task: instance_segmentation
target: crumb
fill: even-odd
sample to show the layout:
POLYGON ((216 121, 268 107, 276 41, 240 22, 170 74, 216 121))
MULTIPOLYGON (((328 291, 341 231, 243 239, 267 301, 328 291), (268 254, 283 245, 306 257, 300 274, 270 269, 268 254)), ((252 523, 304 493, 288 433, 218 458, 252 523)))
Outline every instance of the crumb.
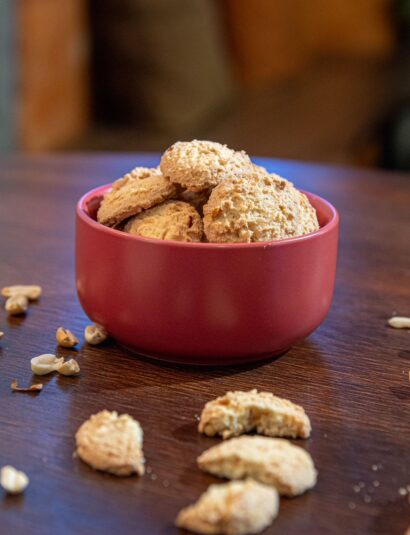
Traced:
POLYGON ((371 503, 372 499, 371 501, 371 496, 370 496, 366 494, 365 493, 363 500, 364 498, 364 502, 367 503, 371 503))
POLYGON ((354 485, 353 488, 356 493, 359 493, 361 491, 361 487, 358 485, 354 485))
POLYGON ((349 509, 354 510, 356 508, 356 504, 353 502, 349 502, 348 507, 349 505, 349 509))
POLYGON ((375 487, 379 487, 380 486, 380 482, 378 480, 374 480, 373 482, 373 486, 375 487))
POLYGON ((402 487, 398 489, 398 494, 401 496, 406 496, 408 491, 407 490, 406 488, 402 487))

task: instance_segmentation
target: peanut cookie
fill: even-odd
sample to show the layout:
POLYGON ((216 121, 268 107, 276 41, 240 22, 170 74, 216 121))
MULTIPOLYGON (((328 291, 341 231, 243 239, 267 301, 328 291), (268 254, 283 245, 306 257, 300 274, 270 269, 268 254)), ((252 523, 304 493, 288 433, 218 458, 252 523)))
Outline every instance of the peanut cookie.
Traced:
POLYGON ((242 436, 221 443, 205 451, 197 460, 199 468, 214 475, 231 479, 241 479, 250 477, 262 483, 273 485, 279 493, 288 496, 294 496, 299 495, 315 485, 317 477, 317 473, 310 455, 300 447, 293 445, 288 440, 254 436, 242 436))
POLYGON ((255 430, 260 434, 271 436, 301 437, 305 438, 309 437, 311 430, 310 421, 303 408, 287 400, 266 392, 259 392, 255 389, 247 392, 237 391, 228 393, 223 396, 209 402, 205 406, 201 415, 198 430, 208 436, 221 435, 225 439, 255 430))
POLYGON ((95 469, 105 471, 118 476, 126 476, 136 473, 144 475, 144 458, 142 449, 143 433, 140 423, 127 414, 119 415, 114 411, 104 410, 92 416, 81 425, 76 434, 76 452, 81 459, 95 469))
POLYGON ((180 185, 189 191, 198 192, 215 186, 225 179, 245 169, 252 168, 252 164, 246 153, 235 151, 219 143, 208 141, 193 140, 189 142, 177 142, 166 150, 161 159, 160 167, 162 174, 172 182, 180 185))
POLYGON ((204 207, 204 228, 206 236, 209 242, 225 243, 230 242, 252 242, 278 240, 298 236, 312 232, 319 228, 316 212, 305 195, 299 191, 288 181, 276 175, 268 173, 254 167, 251 173, 246 172, 239 176, 228 178, 215 187, 211 194, 208 202, 204 207))
POLYGON ((201 241, 203 230, 202 220, 200 216, 193 206, 185 202, 179 201, 169 201, 145 211, 129 220, 125 226, 124 231, 135 235, 163 240, 174 240, 188 242, 197 242, 201 241))
POLYGON ((203 206, 208 202, 211 191, 211 189, 207 189, 199 192, 191 192, 184 189, 179 195, 179 199, 192 205, 198 212, 202 217, 203 213, 203 206))
POLYGON ((176 195, 176 187, 163 177, 157 168, 152 169, 142 168, 136 168, 128 174, 114 182, 110 191, 106 193, 102 201, 97 214, 97 221, 105 225, 112 227, 118 226, 121 222, 130 217, 138 214, 144 210, 151 208, 176 195))
POLYGON ((218 485, 211 485, 196 503, 181 510, 176 520, 176 526, 198 533, 209 534, 243 535, 259 533, 272 523, 278 514, 279 504, 277 491, 273 487, 269 487, 249 479, 242 481, 236 481, 218 485))

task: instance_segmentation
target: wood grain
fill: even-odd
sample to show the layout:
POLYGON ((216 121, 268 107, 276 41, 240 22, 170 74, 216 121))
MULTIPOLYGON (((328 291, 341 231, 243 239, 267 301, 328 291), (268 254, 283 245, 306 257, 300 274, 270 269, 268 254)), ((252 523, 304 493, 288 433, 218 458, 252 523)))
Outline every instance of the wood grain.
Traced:
POLYGON ((74 215, 76 199, 87 190, 116 178, 135 165, 155 164, 159 158, 150 155, 2 157, 0 161, 0 284, 37 283, 44 287, 44 295, 23 318, 9 318, 0 309, 0 328, 6 335, 0 342, 0 463, 13 465, 29 474, 30 485, 24 495, 17 497, 0 496, 1 533, 8 534, 167 534, 178 533, 172 522, 179 509, 196 498, 215 479, 196 469, 195 458, 206 448, 219 440, 198 435, 196 418, 206 401, 231 389, 267 389, 303 405, 311 418, 314 430, 311 439, 297 442, 311 452, 320 473, 317 487, 298 499, 282 499, 280 515, 266 534, 370 534, 403 535, 410 521, 409 496, 400 496, 399 489, 409 485, 410 332, 388 329, 386 319, 394 312, 410 316, 410 177, 396 174, 265 160, 271 169, 293 180, 298 186, 324 196, 337 206, 341 215, 341 239, 336 291, 329 317, 313 335, 276 360, 256 366, 211 369, 165 366, 138 358, 110 341, 100 347, 79 346, 79 351, 55 348, 55 329, 62 324, 81 337, 87 320, 76 298, 74 275, 74 215), (93 471, 72 456, 75 430, 90 414, 104 408, 127 412, 139 419, 144 429, 148 471, 144 477, 120 479, 93 471), (55 351, 60 355, 76 355, 81 367, 80 377, 46 377, 34 379, 46 383, 41 393, 35 394, 11 393, 10 384, 14 377, 23 385, 32 381, 28 359, 42 353, 55 351), (355 493, 355 485, 365 485, 355 493))

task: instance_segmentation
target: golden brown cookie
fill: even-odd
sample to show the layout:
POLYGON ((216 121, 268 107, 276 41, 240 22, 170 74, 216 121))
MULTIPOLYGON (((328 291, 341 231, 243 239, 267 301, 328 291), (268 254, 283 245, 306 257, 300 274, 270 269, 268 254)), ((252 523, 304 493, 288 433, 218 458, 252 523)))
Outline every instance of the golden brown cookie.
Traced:
POLYGON ((136 473, 140 475, 144 475, 144 457, 142 448, 143 440, 143 432, 140 423, 127 414, 119 415, 115 411, 111 412, 104 410, 92 416, 81 425, 76 434, 76 453, 81 459, 95 469, 105 471, 118 476, 126 476, 136 473))
POLYGON ((225 179, 246 169, 252 168, 252 164, 248 156, 245 152, 234 151, 226 146, 215 142, 194 140, 189 142, 177 142, 166 150, 161 159, 160 168, 163 175, 173 183, 178 184, 192 192, 199 192, 214 187, 225 179))
POLYGON ((114 182, 110 191, 104 196, 97 214, 97 221, 107 226, 114 227, 120 225, 122 221, 143 211, 159 204, 168 199, 176 196, 176 186, 165 179, 158 169, 136 168, 128 174, 114 182))
POLYGON ((200 216, 193 206, 185 202, 179 201, 167 201, 167 202, 145 211, 129 220, 123 230, 128 233, 144 237, 165 240, 172 240, 188 242, 197 242, 201 241, 203 230, 202 220, 200 216))
POLYGON ((203 452, 197 460, 199 468, 214 475, 230 479, 241 479, 250 477, 262 483, 274 486, 280 494, 288 496, 296 496, 315 486, 317 475, 311 456, 304 449, 291 444, 288 440, 254 436, 243 436, 225 441, 203 452))
POLYGON ((223 243, 236 242, 252 242, 278 240, 298 236, 312 232, 319 228, 316 212, 305 195, 295 188, 291 183, 277 175, 267 173, 255 167, 251 173, 244 173, 239 177, 228 178, 215 187, 211 194, 208 202, 204 207, 204 231, 209 242, 223 243))
POLYGON ((277 491, 273 488, 248 479, 244 481, 235 481, 219 485, 211 485, 196 503, 181 510, 176 520, 176 526, 201 534, 242 535, 259 533, 272 523, 278 514, 279 502, 277 491))
POLYGON ((202 411, 198 428, 199 431, 209 436, 220 435, 225 439, 255 430, 259 434, 270 436, 290 437, 295 438, 300 437, 305 438, 309 437, 311 429, 310 421, 303 408, 285 399, 275 396, 271 393, 258 391, 255 389, 247 392, 239 391, 230 392, 207 403, 202 411))

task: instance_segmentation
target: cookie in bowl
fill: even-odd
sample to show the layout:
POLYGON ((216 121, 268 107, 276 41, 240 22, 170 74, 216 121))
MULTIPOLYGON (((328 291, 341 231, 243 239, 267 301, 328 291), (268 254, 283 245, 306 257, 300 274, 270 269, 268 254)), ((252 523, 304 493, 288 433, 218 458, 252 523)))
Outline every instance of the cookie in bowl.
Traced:
POLYGON ((140 167, 135 169, 113 183, 111 190, 105 194, 97 213, 97 221, 106 226, 114 227, 120 224, 126 219, 154 206, 176 195, 176 186, 162 176, 158 168, 149 169, 140 167))
POLYGON ((200 242, 203 234, 203 226, 201 217, 194 207, 185 202, 179 201, 168 201, 145 211, 135 216, 128 221, 123 228, 124 232, 143 237, 164 240, 171 240, 189 242, 200 242))

